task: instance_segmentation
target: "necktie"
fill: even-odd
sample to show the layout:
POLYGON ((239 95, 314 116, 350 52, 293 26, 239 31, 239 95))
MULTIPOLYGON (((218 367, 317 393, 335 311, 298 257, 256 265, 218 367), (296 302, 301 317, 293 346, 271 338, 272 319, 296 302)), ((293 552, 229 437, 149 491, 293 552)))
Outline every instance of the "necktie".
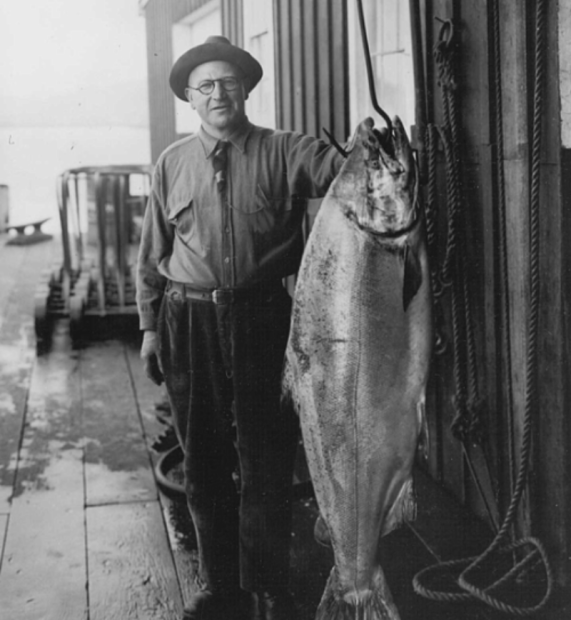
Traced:
POLYGON ((212 161, 214 170, 214 174, 217 186, 219 191, 222 192, 225 190, 226 186, 227 153, 228 142, 224 141, 219 141, 214 152, 212 161))

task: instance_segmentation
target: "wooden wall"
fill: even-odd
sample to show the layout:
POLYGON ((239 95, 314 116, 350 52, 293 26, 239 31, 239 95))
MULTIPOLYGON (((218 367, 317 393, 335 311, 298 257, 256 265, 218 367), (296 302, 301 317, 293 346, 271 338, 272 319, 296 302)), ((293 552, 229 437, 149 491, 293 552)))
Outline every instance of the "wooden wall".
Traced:
POLYGON ((234 45, 243 46, 243 7, 242 0, 222 0, 221 4, 222 22, 222 31, 234 45))
POLYGON ((280 128, 297 130, 315 136, 324 137, 323 126, 341 142, 345 142, 349 134, 347 25, 347 0, 274 0, 274 12, 276 39, 277 124, 280 128))
MULTIPOLYGON (((174 99, 168 83, 171 68, 175 60, 172 56, 172 25, 208 2, 210 0, 150 0, 145 7, 148 75, 149 79, 149 99, 152 161, 155 162, 160 153, 179 137, 176 132, 174 99)), ((222 32, 235 44, 239 45, 243 42, 242 23, 242 0, 221 0, 222 32)))
MULTIPOLYGON (((510 499, 508 454, 510 442, 514 444, 516 465, 520 450, 526 405, 526 358, 529 349, 530 291, 530 182, 533 89, 535 0, 523 3, 501 0, 474 3, 469 0, 411 0, 421 17, 423 75, 426 85, 426 97, 418 108, 427 122, 441 126, 444 119, 443 97, 433 52, 444 20, 453 19, 456 42, 455 75, 461 138, 459 152, 462 192, 462 217, 466 233, 462 248, 464 267, 462 278, 467 284, 475 334, 478 388, 483 400, 482 412, 487 436, 484 446, 498 510, 502 516, 510 499), (501 191, 497 160, 503 163, 507 249, 507 282, 504 282, 500 249, 500 225, 501 191), (493 37, 494 9, 499 15, 499 57, 494 54, 493 37), (495 120, 500 94, 503 149, 499 143, 495 120), (510 360, 513 403, 510 413, 508 388, 510 360), (509 307, 509 331, 505 328, 503 317, 506 301, 509 307)), ((571 585, 569 516, 571 512, 571 494, 563 472, 569 471, 571 446, 569 406, 570 375, 568 306, 571 292, 569 252, 564 236, 570 231, 564 200, 570 200, 569 155, 561 149, 558 80, 545 79, 542 131, 540 203, 541 215, 539 280, 540 284, 539 330, 537 375, 538 397, 532 408, 532 454, 528 487, 522 503, 518 521, 518 533, 538 535, 546 545, 561 585, 571 585)), ((449 290, 442 299, 440 329, 449 346, 436 357, 431 387, 430 408, 433 453, 428 466, 433 477, 484 518, 488 518, 460 442, 454 438, 450 429, 456 414, 451 296, 449 290)), ((436 153, 439 162, 438 247, 441 260, 448 222, 443 148, 436 153)), ((547 76, 553 75, 557 66, 557 4, 547 2, 547 76)), ((485 482, 486 468, 480 452, 473 464, 480 480, 485 482)), ((417 134, 422 138, 425 128, 419 126, 417 134)))

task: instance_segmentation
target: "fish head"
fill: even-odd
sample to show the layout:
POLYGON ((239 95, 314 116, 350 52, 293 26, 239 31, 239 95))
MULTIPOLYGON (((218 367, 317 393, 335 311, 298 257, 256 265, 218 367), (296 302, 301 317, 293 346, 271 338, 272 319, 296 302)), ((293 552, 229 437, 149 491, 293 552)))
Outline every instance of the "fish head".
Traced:
POLYGON ((413 227, 418 217, 417 207, 418 177, 416 164, 408 137, 399 116, 394 116, 392 130, 379 130, 375 128, 373 120, 369 117, 359 124, 349 146, 350 152, 345 166, 346 180, 350 180, 353 190, 353 198, 345 201, 348 216, 355 221, 360 228, 371 233, 391 237, 397 236, 413 227))

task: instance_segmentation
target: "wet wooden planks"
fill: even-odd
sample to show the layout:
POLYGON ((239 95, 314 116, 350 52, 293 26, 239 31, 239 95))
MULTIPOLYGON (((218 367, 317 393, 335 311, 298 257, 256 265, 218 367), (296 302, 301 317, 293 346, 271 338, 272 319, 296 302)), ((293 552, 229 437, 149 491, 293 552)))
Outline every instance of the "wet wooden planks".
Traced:
POLYGON ((51 263, 55 245, 43 243, 32 247, 0 247, 3 268, 0 278, 0 506, 0 620, 78 620, 90 618, 106 618, 171 620, 180 617, 182 601, 140 418, 141 408, 150 413, 147 405, 139 406, 123 342, 93 342, 83 350, 73 350, 65 320, 57 323, 50 351, 36 358, 33 324, 33 292, 42 269, 51 263))
POLYGON ((81 376, 83 427, 85 446, 86 501, 88 506, 143 500, 157 500, 158 496, 136 402, 129 370, 127 366, 123 345, 116 341, 92 343, 81 352, 81 376))
POLYGON ((136 502, 88 508, 87 516, 90 611, 90 620, 156 620, 175 620, 182 615, 182 607, 176 574, 173 565, 158 502, 136 502))
POLYGON ((24 620, 84 618, 86 611, 86 585, 84 507, 83 455, 80 427, 77 418, 79 410, 79 392, 75 383, 78 361, 62 346, 62 334, 54 336, 54 350, 48 357, 36 359, 31 375, 24 430, 12 494, 5 548, 0 579, 0 598, 6 618, 18 618, 24 620))
POLYGON ((0 581, 1 617, 6 619, 33 620, 74 620, 87 617, 84 517, 82 495, 83 483, 81 466, 81 451, 67 450, 60 458, 51 462, 42 472, 47 486, 24 493, 15 500, 11 511, 0 581))
POLYGON ((35 360, 35 342, 33 332, 33 293, 42 269, 51 260, 55 250, 55 244, 51 242, 28 246, 6 246, 7 235, 0 235, 0 255, 2 267, 0 271, 0 514, 7 514, 14 481, 15 467, 32 367, 35 360))
MULTIPOLYGON (((186 605, 196 590, 195 577, 197 570, 197 555, 193 524, 189 516, 185 501, 181 498, 174 499, 162 494, 161 502, 170 545, 181 588, 183 599, 186 605)), ((166 395, 164 388, 154 385, 144 374, 139 354, 140 341, 134 340, 126 343, 126 353, 141 418, 145 432, 147 444, 150 450, 153 441, 165 431, 165 426, 158 421, 156 405, 165 401, 166 395)), ((155 465, 159 455, 151 449, 150 454, 155 465)))
POLYGON ((52 350, 37 360, 31 380, 25 430, 12 503, 2 571, 0 575, 0 599, 10 613, 7 617, 24 620, 74 618, 89 618, 156 619, 172 620, 180 616, 182 601, 143 431, 124 345, 117 341, 92 343, 84 350, 72 351, 64 323, 53 337, 52 350))
POLYGON ((82 379, 84 424, 86 444, 86 511, 89 578, 90 620, 153 619, 175 620, 182 614, 182 600, 153 475, 146 434, 141 424, 141 410, 150 418, 154 400, 150 400, 151 390, 138 395, 134 386, 142 383, 142 366, 128 363, 128 345, 117 341, 91 343, 82 353, 82 379))

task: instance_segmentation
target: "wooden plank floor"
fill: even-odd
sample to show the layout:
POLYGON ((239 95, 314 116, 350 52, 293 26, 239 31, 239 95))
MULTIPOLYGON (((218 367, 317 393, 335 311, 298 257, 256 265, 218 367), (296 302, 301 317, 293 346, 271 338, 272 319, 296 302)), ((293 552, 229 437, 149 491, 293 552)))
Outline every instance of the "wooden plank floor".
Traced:
MULTIPOLYGON (((0 435, 0 620, 174 620, 181 617, 183 605, 193 591, 193 578, 196 568, 196 542, 183 500, 166 496, 157 489, 153 467, 158 455, 150 447, 163 428, 157 418, 155 404, 163 399, 163 392, 144 377, 138 353, 139 335, 135 329, 114 334, 113 338, 92 340, 79 349, 72 348, 65 319, 56 324, 51 348, 37 357, 32 316, 34 288, 41 270, 60 254, 57 241, 21 247, 4 246, 5 237, 0 236, 0 435)), ((413 527, 405 527, 383 539, 381 551, 385 572, 403 620, 445 620, 495 617, 487 610, 475 605, 447 605, 428 602, 414 594, 410 583, 415 572, 437 561, 483 550, 488 533, 451 503, 433 501, 425 481, 420 487, 420 519, 413 527)), ((296 501, 292 537, 292 588, 300 609, 299 620, 312 620, 332 564, 332 553, 313 541, 313 524, 318 512, 313 498, 296 501)))

